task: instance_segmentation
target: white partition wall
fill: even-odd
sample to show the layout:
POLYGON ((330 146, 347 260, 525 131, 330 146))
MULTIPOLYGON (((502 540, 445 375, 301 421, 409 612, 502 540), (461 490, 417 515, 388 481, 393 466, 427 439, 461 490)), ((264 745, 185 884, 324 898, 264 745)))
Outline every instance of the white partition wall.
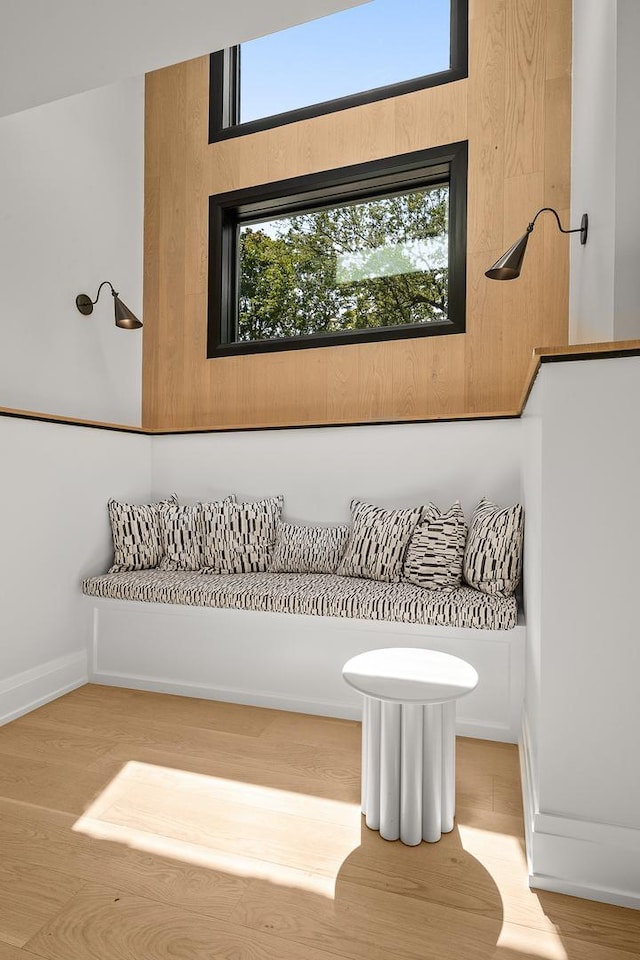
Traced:
POLYGON ((106 502, 109 497, 146 501, 150 486, 150 437, 50 423, 0 417, 0 447, 2 454, 0 485, 2 512, 0 558, 0 723, 22 713, 87 680, 86 648, 91 631, 90 613, 79 590, 82 576, 105 571, 111 561, 112 552, 106 502))
POLYGON ((525 412, 526 598, 528 652, 524 733, 525 781, 532 883, 536 886, 640 907, 640 764, 637 759, 640 731, 640 631, 637 600, 640 469, 640 357, 544 364, 525 412))

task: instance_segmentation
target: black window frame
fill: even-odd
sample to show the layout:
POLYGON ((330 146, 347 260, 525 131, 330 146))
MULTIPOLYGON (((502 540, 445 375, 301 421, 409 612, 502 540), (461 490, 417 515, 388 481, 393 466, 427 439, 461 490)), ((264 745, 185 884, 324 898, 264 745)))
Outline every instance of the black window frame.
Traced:
POLYGON ((468 141, 461 141, 428 149, 216 195, 209 196, 209 239, 207 359, 357 343, 465 333, 466 304, 466 245, 468 141), (239 275, 238 233, 240 225, 350 201, 365 200, 445 182, 449 183, 449 249, 448 320, 318 334, 258 341, 238 341, 231 339, 237 327, 239 275))
POLYGON ((387 98, 401 95, 467 78, 468 74, 468 0, 451 0, 450 25, 450 65, 447 70, 368 90, 238 124, 240 113, 240 45, 215 52, 210 55, 209 138, 210 143, 270 129, 286 124, 319 116, 387 98))

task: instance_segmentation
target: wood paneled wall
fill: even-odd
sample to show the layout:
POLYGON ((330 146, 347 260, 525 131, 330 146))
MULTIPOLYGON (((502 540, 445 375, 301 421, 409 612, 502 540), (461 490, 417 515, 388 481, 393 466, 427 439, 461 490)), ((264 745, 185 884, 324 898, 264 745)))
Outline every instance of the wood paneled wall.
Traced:
POLYGON ((565 224, 569 215, 571 100, 571 0, 470 0, 469 79, 211 145, 208 141, 208 57, 153 72, 147 78, 146 119, 143 425, 151 429, 270 426, 441 418, 506 412, 516 409, 534 346, 568 343, 568 242, 548 215, 538 220, 520 280, 504 284, 487 280, 483 271, 521 234, 538 207, 556 206, 565 224), (206 359, 208 195, 462 140, 469 140, 467 330, 465 334, 215 359, 206 359))

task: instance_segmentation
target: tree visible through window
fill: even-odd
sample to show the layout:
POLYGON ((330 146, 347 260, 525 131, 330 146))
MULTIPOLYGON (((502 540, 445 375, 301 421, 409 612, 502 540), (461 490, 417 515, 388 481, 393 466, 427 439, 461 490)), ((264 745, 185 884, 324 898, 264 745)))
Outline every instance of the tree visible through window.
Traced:
POLYGON ((337 206, 241 227, 239 239, 239 300, 236 340, 248 341, 427 323, 448 320, 448 184, 388 197, 337 206))
POLYGON ((325 346, 352 342, 464 332, 466 291, 466 193, 467 143, 459 142, 210 197, 209 248, 209 321, 208 356, 325 346))

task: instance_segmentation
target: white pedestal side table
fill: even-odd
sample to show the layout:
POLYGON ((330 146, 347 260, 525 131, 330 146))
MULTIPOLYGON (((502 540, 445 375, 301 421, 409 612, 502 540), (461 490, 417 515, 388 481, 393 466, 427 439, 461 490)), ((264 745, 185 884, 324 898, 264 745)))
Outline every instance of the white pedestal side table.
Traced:
POLYGON ((364 696, 362 735, 362 809, 368 827, 379 831, 384 839, 416 845, 423 840, 434 842, 453 829, 455 809, 455 720, 456 700, 472 691, 478 683, 478 675, 474 668, 462 659, 436 651, 414 648, 389 648, 366 652, 350 659, 343 668, 343 679, 364 696))

